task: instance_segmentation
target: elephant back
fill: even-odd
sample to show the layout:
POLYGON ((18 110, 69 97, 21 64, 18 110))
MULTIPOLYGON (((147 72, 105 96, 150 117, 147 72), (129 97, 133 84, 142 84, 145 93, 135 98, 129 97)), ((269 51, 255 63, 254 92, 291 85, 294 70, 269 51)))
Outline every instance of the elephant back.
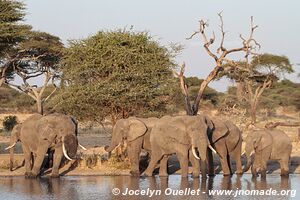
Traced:
POLYGON ((281 156, 286 155, 290 156, 292 149, 292 145, 290 137, 283 131, 282 131, 278 129, 273 129, 271 130, 267 130, 267 132, 271 135, 273 139, 272 148, 271 159, 281 159, 281 156))

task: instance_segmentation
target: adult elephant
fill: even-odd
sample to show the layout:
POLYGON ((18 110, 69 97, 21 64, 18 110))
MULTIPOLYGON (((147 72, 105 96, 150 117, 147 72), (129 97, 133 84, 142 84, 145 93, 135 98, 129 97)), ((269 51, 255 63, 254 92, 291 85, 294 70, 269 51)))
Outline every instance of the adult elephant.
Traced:
MULTIPOLYGON (((242 137, 241 132, 237 126, 230 121, 222 121, 222 120, 205 116, 207 127, 208 125, 208 131, 207 133, 211 144, 215 149, 220 158, 222 168, 224 176, 232 174, 230 158, 234 158, 236 162, 236 174, 243 174, 241 159, 242 137)), ((209 175, 214 175, 214 171, 212 151, 208 150, 209 175)))
POLYGON ((128 156, 130 160, 131 164, 131 169, 130 173, 134 176, 140 176, 139 166, 140 154, 142 149, 143 149, 149 152, 151 150, 150 143, 150 136, 152 128, 159 119, 157 118, 142 118, 130 117, 126 119, 121 119, 117 121, 114 127, 113 126, 112 138, 110 146, 106 146, 105 149, 108 152, 110 152, 116 148, 121 142, 126 141, 127 145, 128 156))
POLYGON ((275 160, 279 161, 281 169, 281 176, 285 176, 289 174, 289 162, 292 149, 291 139, 286 135, 286 133, 275 128, 273 129, 259 130, 249 133, 246 139, 245 154, 247 158, 247 164, 244 170, 247 171, 250 167, 252 165, 251 170, 253 176, 257 176, 257 171, 260 167, 262 177, 266 177, 267 163, 268 160, 275 160), (254 159, 253 164, 251 161, 251 157, 254 153, 254 159))
MULTIPOLYGON (((206 177, 206 168, 207 148, 211 148, 214 152, 215 151, 211 146, 208 137, 207 133, 208 127, 205 116, 178 116, 174 117, 166 116, 159 120, 155 125, 152 130, 150 137, 151 149, 151 159, 147 169, 145 170, 144 175, 147 176, 151 176, 156 165, 160 160, 160 170, 165 170, 167 166, 166 162, 168 158, 171 154, 176 154, 180 163, 181 173, 181 177, 188 177, 188 161, 190 160, 193 166, 193 177, 198 177, 200 169, 199 165, 199 161, 196 159, 201 159, 201 169, 202 177, 206 177), (197 154, 198 151, 199 157, 197 154)), ((160 175, 165 175, 165 173, 160 172, 160 175)))
MULTIPOLYGON (((19 138, 21 142, 25 160, 25 176, 31 178, 35 178, 40 173, 40 169, 46 153, 49 149, 54 151, 52 172, 51 177, 59 177, 59 168, 63 155, 69 160, 75 157, 77 150, 78 143, 77 136, 77 125, 71 117, 57 113, 48 115, 44 116, 37 114, 30 117, 22 123, 20 131, 20 136, 19 138), (32 154, 35 158, 32 166, 31 164, 32 154)), ((14 145, 9 146, 12 148, 14 145)))
POLYGON ((10 146, 8 146, 8 147, 4 149, 6 150, 10 149, 10 168, 9 166, 10 171, 13 171, 14 163, 14 151, 13 147, 15 146, 18 141, 20 141, 20 135, 22 124, 18 124, 16 125, 15 125, 11 132, 10 141, 10 146))

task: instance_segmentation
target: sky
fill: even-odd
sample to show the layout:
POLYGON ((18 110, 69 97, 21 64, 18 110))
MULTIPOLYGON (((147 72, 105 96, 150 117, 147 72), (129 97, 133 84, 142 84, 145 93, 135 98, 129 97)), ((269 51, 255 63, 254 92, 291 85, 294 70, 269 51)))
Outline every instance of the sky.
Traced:
MULTIPOLYGON (((287 56, 293 65, 296 73, 286 76, 288 78, 296 82, 300 81, 297 75, 300 71, 300 56, 299 51, 300 39, 299 35, 300 31, 300 1, 296 0, 283 1, 275 0, 253 0, 249 1, 237 0, 211 0, 207 1, 199 0, 23 0, 27 7, 26 23, 32 25, 35 30, 44 31, 59 36, 66 45, 70 39, 83 39, 96 33, 102 30, 113 30, 133 27, 134 31, 148 31, 154 38, 164 45, 169 45, 172 43, 177 43, 183 45, 184 49, 176 58, 177 64, 186 63, 186 76, 196 76, 200 78, 205 78, 214 67, 213 59, 206 53, 203 47, 203 41, 199 36, 189 40, 185 39, 190 36, 193 32, 198 30, 199 20, 203 19, 208 21, 209 25, 207 30, 209 35, 214 31, 216 35, 216 48, 218 43, 220 22, 217 13, 222 12, 226 34, 225 39, 225 45, 228 49, 242 46, 239 34, 248 36, 250 27, 250 17, 254 16, 254 23, 258 25, 258 28, 254 34, 254 38, 260 43, 261 47, 259 53, 269 53, 287 56)), ((229 85, 234 84, 227 80, 221 79, 220 81, 216 81, 208 85, 220 91, 225 91, 229 85)), ((240 55, 231 55, 231 58, 237 59, 240 55)))

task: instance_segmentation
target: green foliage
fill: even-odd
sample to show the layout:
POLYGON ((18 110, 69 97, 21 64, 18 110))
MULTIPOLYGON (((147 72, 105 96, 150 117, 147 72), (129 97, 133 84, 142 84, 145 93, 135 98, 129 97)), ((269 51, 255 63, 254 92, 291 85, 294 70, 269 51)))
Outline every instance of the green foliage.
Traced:
POLYGON ((19 42, 23 40, 26 35, 28 30, 30 30, 31 27, 27 25, 20 24, 20 21, 22 21, 25 15, 24 10, 25 8, 23 3, 17 1, 7 0, 0 0, 0 57, 2 56, 13 48, 19 42))
MULTIPOLYGON (((197 95, 201 84, 203 80, 204 79, 200 79, 197 77, 186 77, 185 80, 185 82, 188 87, 188 89, 189 95, 191 99, 195 99, 197 95)), ((184 108, 185 104, 184 99, 185 98, 180 89, 180 87, 177 79, 174 81, 177 81, 175 91, 173 92, 174 96, 173 96, 171 105, 172 105, 178 109, 174 110, 177 112, 186 109, 184 108)), ((213 106, 215 106, 220 103, 220 95, 221 97, 223 93, 217 91, 209 87, 207 87, 204 92, 203 96, 203 100, 206 101, 210 102, 213 106)))
MULTIPOLYGON (((16 90, 6 85, 2 86, 4 87, 0 87, 0 112, 12 111, 27 112, 32 112, 36 110, 35 107, 35 102, 32 98, 27 95, 16 90)), ((47 96, 53 91, 54 87, 53 85, 50 85, 45 88, 44 94, 43 92, 43 97, 47 96)), ((51 110, 51 105, 47 104, 46 102, 45 106, 47 110, 51 110)), ((52 95, 55 96, 55 95, 56 94, 52 95)))
POLYGON ((119 30, 117 31, 99 32, 95 35, 83 40, 71 41, 65 52, 63 62, 63 79, 67 81, 67 85, 55 99, 53 102, 57 110, 75 115, 77 118, 92 119, 101 119, 107 116, 111 116, 114 118, 126 117, 130 115, 138 115, 157 116, 165 113, 167 105, 170 100, 170 93, 175 85, 172 70, 175 65, 173 59, 176 52, 168 49, 157 42, 147 33, 119 30))
MULTIPOLYGON (((288 106, 292 106, 296 108, 298 110, 300 110, 300 85, 299 83, 295 83, 289 80, 284 79, 284 80, 276 82, 267 90, 264 92, 259 103, 258 107, 261 108, 268 109, 266 110, 272 111, 278 107, 281 106, 285 107, 288 106)), ((239 102, 236 95, 236 87, 229 87, 226 93, 226 95, 222 96, 224 97, 220 96, 220 103, 218 106, 220 110, 224 110, 226 108, 231 108, 234 106, 237 108, 247 108, 248 104, 244 101, 239 102)))
POLYGON ((253 69, 264 72, 265 73, 271 73, 277 76, 279 76, 283 74, 284 73, 290 73, 294 72, 294 71, 291 64, 289 60, 286 56, 281 56, 265 53, 265 54, 254 56, 251 62, 251 65, 253 69))
POLYGON ((11 131, 13 128, 18 122, 17 123, 17 118, 18 117, 14 116, 9 115, 11 116, 6 116, 3 121, 3 124, 4 130, 9 131, 11 131))
POLYGON ((274 85, 268 90, 263 94, 264 101, 262 103, 263 106, 273 107, 284 106, 293 106, 297 109, 300 110, 300 100, 299 102, 300 96, 300 85, 299 83, 295 83, 289 80, 286 80, 286 79, 279 82, 274 83, 274 85))
POLYGON ((0 71, 1 75, 4 72, 5 77, 0 77, 2 78, 1 82, 2 84, 3 79, 13 79, 13 68, 5 66, 7 62, 7 57, 11 57, 11 54, 13 54, 17 51, 15 47, 16 47, 18 43, 24 40, 28 32, 31 28, 30 26, 19 23, 23 20, 25 14, 23 9, 25 9, 24 4, 18 1, 6 0, 0 0, 0 71))

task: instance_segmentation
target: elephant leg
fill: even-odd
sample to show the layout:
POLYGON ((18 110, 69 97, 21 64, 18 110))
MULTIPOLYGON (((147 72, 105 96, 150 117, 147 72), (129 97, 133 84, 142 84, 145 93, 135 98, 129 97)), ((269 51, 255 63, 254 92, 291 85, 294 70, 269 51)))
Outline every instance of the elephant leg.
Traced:
POLYGON ((261 172, 261 176, 262 178, 266 178, 267 165, 267 161, 263 160, 262 159, 260 166, 261 164, 261 170, 260 168, 261 172))
POLYGON ((229 164, 230 160, 229 159, 228 160, 229 156, 225 154, 220 156, 223 158, 220 158, 222 168, 223 172, 223 176, 226 176, 231 175, 230 165, 229 164))
POLYGON ((285 159, 282 159, 279 161, 281 169, 281 176, 288 176, 289 174, 289 158, 285 159))
POLYGON ((32 156, 30 151, 27 147, 26 149, 23 145, 23 149, 25 164, 25 176, 26 176, 30 173, 32 168, 31 161, 32 161, 31 158, 32 156))
MULTIPOLYGON (((214 164, 213 157, 211 149, 208 148, 207 153, 208 170, 208 176, 213 176, 215 175, 214 164)), ((202 161, 201 163, 201 170, 202 168, 202 161)), ((202 177, 204 174, 202 170, 202 172, 202 177)), ((205 173, 206 175, 206 172, 205 173)))
POLYGON ((152 149, 151 154, 151 158, 148 166, 146 170, 145 170, 143 174, 146 176, 152 176, 156 165, 161 158, 162 158, 163 154, 160 149, 157 145, 152 145, 151 148, 152 149))
POLYGON ((235 160, 236 164, 236 174, 242 174, 243 172, 241 158, 241 148, 242 144, 243 143, 239 142, 235 149, 234 150, 233 152, 232 150, 232 154, 235 160))
POLYGON ((189 159, 192 165, 193 169, 192 175, 194 178, 198 178, 199 176, 200 168, 199 164, 199 160, 198 160, 193 156, 192 151, 193 150, 189 150, 189 159))
POLYGON ((53 155, 53 161, 52 172, 51 177, 59 177, 59 169, 60 165, 63 155, 62 145, 58 146, 60 147, 56 147, 53 155))
POLYGON ((188 150, 187 150, 183 152, 178 152, 177 155, 178 158, 180 163, 181 172, 181 176, 184 177, 188 177, 188 150))
POLYGON ((38 149, 36 155, 37 153, 36 159, 35 161, 31 172, 28 176, 28 178, 36 178, 39 173, 40 173, 40 169, 44 159, 46 153, 48 149, 49 145, 47 141, 43 141, 41 142, 40 143, 38 149))
POLYGON ((169 155, 164 155, 160 162, 159 175, 160 177, 164 176, 168 176, 168 171, 167 173, 168 165, 168 161, 169 155))
POLYGON ((258 163, 257 155, 255 155, 254 161, 251 167, 251 172, 253 177, 257 177, 257 173, 258 163))
POLYGON ((216 149, 220 157, 221 164, 224 176, 231 175, 230 162, 228 151, 224 137, 217 142, 215 144, 216 149))
POLYGON ((140 175, 139 166, 140 155, 142 146, 143 138, 139 138, 134 141, 128 143, 127 149, 128 153, 128 156, 130 160, 131 166, 131 172, 130 170, 131 175, 135 176, 139 176, 140 175))

